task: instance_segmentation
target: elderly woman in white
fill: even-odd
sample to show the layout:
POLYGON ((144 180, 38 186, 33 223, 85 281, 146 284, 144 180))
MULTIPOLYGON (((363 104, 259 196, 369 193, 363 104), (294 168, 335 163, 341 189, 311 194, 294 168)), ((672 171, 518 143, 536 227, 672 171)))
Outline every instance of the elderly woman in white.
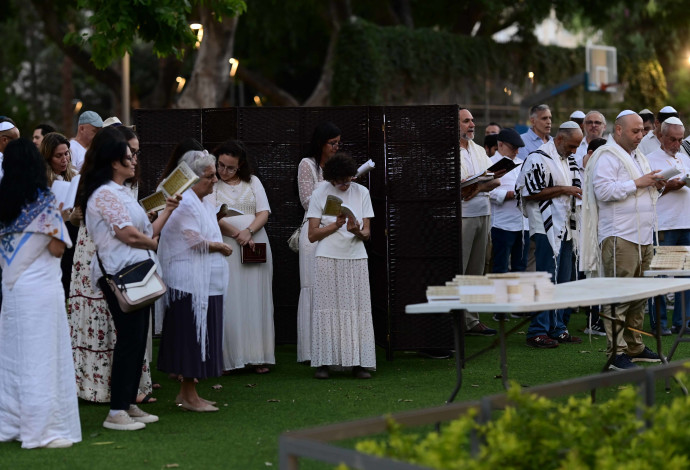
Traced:
POLYGON ((189 191, 185 192, 179 207, 173 214, 162 232, 159 248, 159 255, 168 292, 164 298, 166 306, 158 359, 158 369, 168 373, 182 375, 181 389, 176 401, 182 409, 200 412, 218 411, 214 403, 199 397, 196 388, 196 380, 222 375, 223 295, 228 283, 228 265, 224 257, 231 254, 232 250, 223 240, 211 194, 217 181, 215 157, 204 151, 189 151, 182 156, 181 161, 185 162, 200 179, 189 191))

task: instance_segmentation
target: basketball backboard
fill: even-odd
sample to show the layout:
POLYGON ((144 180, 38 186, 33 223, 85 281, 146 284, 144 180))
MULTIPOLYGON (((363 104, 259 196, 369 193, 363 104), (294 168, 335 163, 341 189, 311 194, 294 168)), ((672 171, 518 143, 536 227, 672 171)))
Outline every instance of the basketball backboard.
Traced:
POLYGON ((617 68, 617 56, 615 47, 587 44, 586 49, 587 91, 604 91, 613 93, 617 92, 618 79, 617 68))

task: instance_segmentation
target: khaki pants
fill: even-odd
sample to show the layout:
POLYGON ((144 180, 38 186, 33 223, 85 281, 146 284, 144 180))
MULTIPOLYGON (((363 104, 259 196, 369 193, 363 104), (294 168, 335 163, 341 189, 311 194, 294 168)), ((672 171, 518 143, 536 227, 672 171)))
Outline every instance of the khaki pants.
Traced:
MULTIPOLYGON (((468 275, 483 275, 484 273, 487 248, 490 232, 490 215, 485 216, 469 217, 462 217, 462 250, 463 274, 468 275)), ((475 313, 466 312, 466 329, 471 329, 479 323, 479 316, 475 313)))
MULTIPOLYGON (((644 271, 648 270, 653 256, 653 245, 639 245, 618 237, 608 237, 602 241, 602 258, 605 277, 642 277, 644 271)), ((642 299, 627 303, 622 303, 616 306, 614 318, 620 321, 616 326, 617 335, 616 336, 617 354, 625 353, 630 356, 637 356, 643 351, 645 346, 639 333, 633 332, 627 329, 628 326, 638 330, 643 330, 644 314, 644 306, 647 300, 642 299)), ((613 341, 611 320, 603 319, 607 337, 607 356, 611 355, 613 351, 613 341)), ((612 316, 610 305, 604 305, 603 309, 604 315, 612 316)))

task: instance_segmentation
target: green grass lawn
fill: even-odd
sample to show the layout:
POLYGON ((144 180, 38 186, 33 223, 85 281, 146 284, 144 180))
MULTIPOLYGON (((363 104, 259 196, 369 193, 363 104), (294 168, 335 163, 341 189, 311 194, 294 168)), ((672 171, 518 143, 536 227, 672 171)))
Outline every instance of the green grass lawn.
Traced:
MULTIPOLYGON (((0 469, 160 469, 169 468, 192 469, 255 469, 278 468, 278 436, 288 430, 443 404, 453 388, 455 377, 454 359, 429 359, 414 353, 397 352, 393 361, 386 361, 384 351, 379 349, 378 368, 371 380, 357 380, 345 373, 332 373, 330 381, 312 379, 314 369, 295 363, 296 351, 293 345, 277 346, 276 355, 277 364, 269 374, 260 375, 247 371, 204 381, 199 386, 200 395, 218 402, 221 411, 209 414, 188 412, 176 407, 173 402, 178 390, 178 385, 154 369, 154 377, 163 387, 155 393, 158 403, 141 406, 147 411, 161 416, 159 421, 140 431, 124 432, 106 430, 101 426, 109 406, 80 402, 83 441, 68 449, 49 449, 22 450, 18 442, 0 443, 0 469), (222 390, 211 389, 213 384, 222 384, 222 390)), ((528 387, 539 384, 598 373, 605 362, 605 337, 593 337, 578 345, 563 345, 553 350, 536 350, 524 346, 526 326, 508 340, 509 377, 528 387)), ((456 400, 466 400, 502 392, 498 349, 468 363, 464 373, 464 386, 456 400)), ((466 353, 470 354, 489 342, 488 338, 468 337, 466 353)), ((657 402, 667 401, 681 392, 673 385, 670 393, 664 393, 663 384, 658 384, 657 402)), ((578 315, 571 318, 571 333, 581 336, 585 316, 578 315)), ((674 360, 690 356, 690 347, 681 343, 674 360)), ((310 469, 329 467, 307 461, 303 468, 310 469)), ((664 337, 664 350, 668 351, 673 337, 664 337)), ((653 339, 645 337, 646 343, 655 350, 653 339)), ((602 391, 603 396, 613 391, 602 391)))

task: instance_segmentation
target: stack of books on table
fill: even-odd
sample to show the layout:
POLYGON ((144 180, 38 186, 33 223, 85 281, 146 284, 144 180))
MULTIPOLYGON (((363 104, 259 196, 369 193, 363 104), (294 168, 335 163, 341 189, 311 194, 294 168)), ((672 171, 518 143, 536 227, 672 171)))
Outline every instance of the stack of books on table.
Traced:
POLYGON ((527 272, 525 273, 514 273, 492 274, 481 276, 458 275, 451 281, 447 282, 445 286, 428 286, 427 291, 427 298, 428 302, 441 301, 459 301, 463 303, 528 303, 538 301, 547 301, 553 298, 555 286, 551 281, 551 274, 544 272, 527 272))

